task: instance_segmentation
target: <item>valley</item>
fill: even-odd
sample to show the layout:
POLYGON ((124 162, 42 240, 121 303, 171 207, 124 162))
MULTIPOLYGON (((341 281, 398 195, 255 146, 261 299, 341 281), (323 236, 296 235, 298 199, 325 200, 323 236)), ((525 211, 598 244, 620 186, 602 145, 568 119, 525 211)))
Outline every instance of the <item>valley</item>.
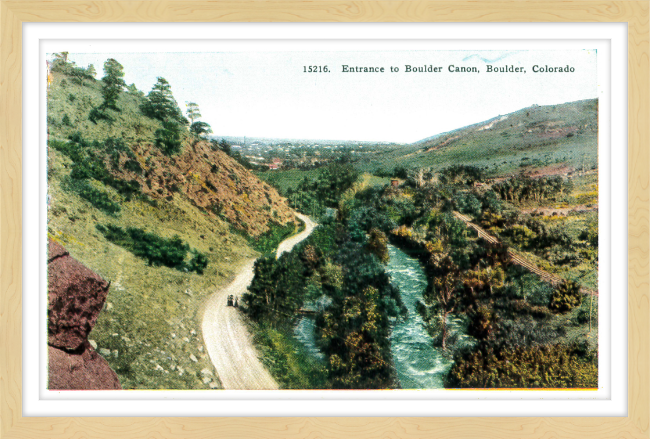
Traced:
POLYGON ((598 384, 598 249, 599 245, 598 104, 597 99, 526 108, 408 144, 339 140, 240 138, 213 135, 194 102, 180 110, 169 83, 161 76, 148 94, 125 82, 121 64, 107 59, 101 81, 92 69, 78 67, 58 53, 48 78, 48 237, 110 284, 107 300, 88 341, 116 372, 123 389, 289 389, 596 388, 598 384))

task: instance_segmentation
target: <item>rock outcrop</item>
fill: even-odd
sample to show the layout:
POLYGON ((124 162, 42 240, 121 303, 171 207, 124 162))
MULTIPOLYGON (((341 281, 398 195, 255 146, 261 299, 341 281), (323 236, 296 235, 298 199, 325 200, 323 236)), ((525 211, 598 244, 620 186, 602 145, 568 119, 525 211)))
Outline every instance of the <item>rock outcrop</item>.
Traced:
POLYGON ((53 390, 90 390, 121 389, 117 376, 104 359, 90 345, 87 338, 98 317, 108 293, 109 283, 70 256, 64 248, 50 239, 49 243, 48 272, 48 371, 49 378, 48 389, 53 390))

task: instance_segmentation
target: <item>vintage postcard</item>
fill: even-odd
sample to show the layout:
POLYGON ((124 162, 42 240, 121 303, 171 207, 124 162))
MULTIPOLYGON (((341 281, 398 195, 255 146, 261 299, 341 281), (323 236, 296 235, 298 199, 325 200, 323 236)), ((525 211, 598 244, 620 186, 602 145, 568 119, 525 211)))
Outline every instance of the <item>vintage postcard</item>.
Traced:
POLYGON ((47 53, 47 82, 48 390, 155 389, 215 390, 354 389, 593 389, 599 388, 599 122, 597 50, 392 50, 155 52, 47 53))

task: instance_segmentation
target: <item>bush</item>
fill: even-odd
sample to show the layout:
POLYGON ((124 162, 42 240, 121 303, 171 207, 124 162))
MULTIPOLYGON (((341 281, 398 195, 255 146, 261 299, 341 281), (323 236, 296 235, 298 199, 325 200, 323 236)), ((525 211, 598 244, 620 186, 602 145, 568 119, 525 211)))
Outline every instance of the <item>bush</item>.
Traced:
POLYGON ((162 122, 162 128, 155 131, 155 143, 166 155, 170 156, 179 153, 182 147, 181 140, 181 125, 172 120, 166 120, 162 122))
POLYGON ((369 237, 367 246, 369 251, 377 256, 381 262, 385 263, 389 261, 389 256, 387 244, 388 244, 388 239, 385 233, 378 229, 372 228, 369 233, 369 237))
POLYGON ((256 237, 249 237, 248 240, 250 245, 256 250, 264 254, 274 252, 282 241, 296 231, 296 225, 292 221, 284 225, 271 221, 269 224, 269 230, 263 234, 256 237))
POLYGON ((455 363, 445 381, 445 387, 450 388, 596 388, 598 384, 598 371, 596 362, 582 359, 575 348, 557 345, 551 346, 520 348, 509 350, 495 351, 490 349, 473 353, 463 357, 457 356, 455 363))
POLYGON ((208 264, 207 256, 195 250, 191 250, 193 257, 189 263, 185 263, 186 254, 190 249, 189 245, 184 243, 177 234, 170 239, 166 239, 140 229, 130 227, 125 230, 118 226, 108 225, 97 225, 96 228, 110 241, 125 248, 137 256, 147 260, 148 264, 154 266, 165 266, 183 271, 195 271, 201 275, 208 264))
POLYGON ((114 122, 115 120, 107 111, 107 110, 103 108, 98 108, 96 107, 91 109, 89 113, 88 119, 95 124, 100 120, 105 120, 110 123, 114 122))
POLYGON ((554 289, 548 308, 555 312, 566 312, 578 306, 582 303, 583 296, 580 290, 580 286, 574 281, 567 281, 565 280, 554 289))
POLYGON ((121 208, 119 204, 113 201, 107 193, 103 191, 93 187, 85 181, 75 181, 70 178, 71 182, 67 185, 67 188, 78 194, 82 198, 89 202, 92 206, 105 213, 113 215, 121 211, 121 208))

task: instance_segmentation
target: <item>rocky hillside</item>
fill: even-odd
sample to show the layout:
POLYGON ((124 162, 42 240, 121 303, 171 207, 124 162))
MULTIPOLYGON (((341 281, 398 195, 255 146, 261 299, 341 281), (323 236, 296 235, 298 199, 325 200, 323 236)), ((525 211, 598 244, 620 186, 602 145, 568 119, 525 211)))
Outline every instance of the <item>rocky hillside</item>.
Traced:
MULTIPOLYGON (((221 218, 230 223, 236 228, 254 236, 268 231, 271 223, 284 224, 295 219, 295 213, 273 187, 259 180, 256 176, 218 148, 206 141, 193 138, 185 131, 180 135, 183 145, 179 154, 169 155, 155 145, 155 132, 162 127, 160 121, 145 116, 140 109, 145 99, 144 94, 134 91, 121 93, 118 102, 119 111, 107 110, 113 120, 102 119, 91 121, 89 116, 94 109, 102 104, 101 83, 88 77, 81 79, 55 70, 48 91, 48 126, 50 146, 59 146, 75 138, 84 143, 83 147, 94 161, 101 161, 108 172, 117 179, 126 182, 137 182, 136 191, 154 200, 171 202, 175 197, 184 197, 208 215, 221 218)), ((59 147, 59 151, 65 151, 65 147, 59 147)))
POLYGON ((177 196, 185 197, 194 205, 210 216, 219 217, 254 236, 258 235, 269 230, 269 222, 284 224, 295 219, 295 213, 288 206, 286 199, 282 198, 273 187, 260 180, 248 170, 220 150, 215 150, 209 142, 201 141, 186 146, 180 156, 168 157, 155 147, 138 145, 132 149, 143 171, 137 172, 131 171, 120 165, 115 170, 115 174, 118 178, 137 181, 145 194, 153 199, 171 202, 177 196))
MULTIPOLYGON (((216 145, 191 132, 179 111, 175 113, 176 122, 147 113, 145 106, 153 101, 133 86, 121 87, 109 106, 105 82, 95 78, 91 69, 77 67, 62 59, 53 69, 48 81, 48 237, 65 248, 72 257, 111 284, 104 306, 88 339, 89 345, 106 359, 124 389, 202 389, 219 388, 220 384, 203 344, 200 326, 202 305, 213 289, 227 284, 242 264, 259 255, 260 244, 270 245, 293 230, 292 223, 297 223, 294 212, 272 187, 256 178, 250 171, 216 145)), ((178 110, 168 89, 165 100, 178 110)))

